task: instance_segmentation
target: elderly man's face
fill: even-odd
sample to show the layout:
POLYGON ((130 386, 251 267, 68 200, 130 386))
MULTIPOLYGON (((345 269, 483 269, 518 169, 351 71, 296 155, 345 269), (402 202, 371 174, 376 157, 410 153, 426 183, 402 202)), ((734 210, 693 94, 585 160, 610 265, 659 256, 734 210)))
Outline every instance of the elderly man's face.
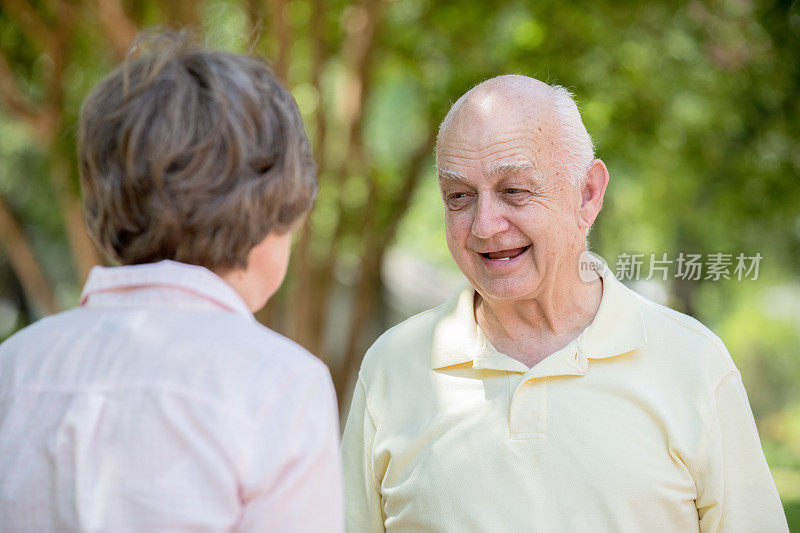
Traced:
POLYGON ((531 298, 543 293, 565 269, 576 268, 578 256, 585 241, 585 233, 578 224, 581 193, 553 166, 551 142, 556 142, 547 124, 525 110, 488 95, 478 104, 461 110, 442 135, 437 152, 440 190, 445 204, 447 244, 454 260, 471 283, 484 297, 508 300, 531 298))

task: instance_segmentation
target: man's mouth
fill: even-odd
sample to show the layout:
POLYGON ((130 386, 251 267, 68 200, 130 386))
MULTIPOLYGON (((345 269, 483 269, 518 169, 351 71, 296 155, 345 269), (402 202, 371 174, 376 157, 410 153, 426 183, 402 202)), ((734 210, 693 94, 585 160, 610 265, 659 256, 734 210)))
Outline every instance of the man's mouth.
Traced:
POLYGON ((489 252, 480 253, 482 256, 488 259, 502 261, 508 261, 517 257, 526 251, 530 247, 528 246, 504 250, 489 252))

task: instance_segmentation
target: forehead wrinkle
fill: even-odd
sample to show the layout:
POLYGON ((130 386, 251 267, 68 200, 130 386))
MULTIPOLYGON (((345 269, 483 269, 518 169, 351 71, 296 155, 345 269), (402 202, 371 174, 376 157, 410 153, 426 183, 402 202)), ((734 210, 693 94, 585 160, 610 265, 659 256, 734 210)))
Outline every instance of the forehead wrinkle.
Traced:
POLYGON ((542 158, 534 151, 529 150, 521 143, 507 143, 503 146, 498 144, 473 151, 442 150, 437 155, 437 163, 439 168, 450 169, 454 167, 468 167, 476 166, 480 168, 480 172, 489 175, 506 175, 516 172, 530 172, 538 169, 542 158), (524 165, 517 165, 523 161, 524 165))
POLYGON ((540 127, 535 124, 523 124, 512 126, 505 131, 498 131, 489 136, 474 135, 474 133, 466 130, 448 132, 440 138, 437 147, 437 155, 448 154, 453 151, 458 151, 473 154, 481 154, 476 157, 481 157, 487 153, 517 148, 524 148, 534 153, 547 148, 548 139, 540 127), (504 147, 511 144, 509 148, 504 147))
POLYGON ((519 138, 512 138, 510 139, 492 139, 488 140, 484 139, 452 140, 448 140, 441 143, 440 152, 446 153, 455 150, 471 153, 475 153, 482 154, 488 152, 513 149, 515 144, 523 146, 528 143, 519 138), (508 148, 504 148, 503 145, 513 145, 508 148))

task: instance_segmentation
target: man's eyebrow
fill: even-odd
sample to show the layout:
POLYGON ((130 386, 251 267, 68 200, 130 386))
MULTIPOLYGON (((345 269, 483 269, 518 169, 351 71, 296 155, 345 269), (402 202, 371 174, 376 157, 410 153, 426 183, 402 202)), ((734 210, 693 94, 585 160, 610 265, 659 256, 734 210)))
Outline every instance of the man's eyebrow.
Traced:
POLYGON ((514 162, 502 162, 493 166, 490 173, 497 175, 506 176, 510 174, 521 172, 527 174, 532 174, 537 169, 530 161, 516 161, 514 162))
POLYGON ((438 180, 440 181, 443 179, 449 179, 459 181, 466 181, 466 176, 456 171, 450 169, 444 168, 438 168, 438 180))
POLYGON ((531 181, 538 188, 544 187, 547 181, 541 171, 534 164, 529 161, 516 161, 514 162, 504 162, 494 165, 491 170, 491 174, 496 175, 504 179, 510 178, 516 175, 523 177, 531 181))

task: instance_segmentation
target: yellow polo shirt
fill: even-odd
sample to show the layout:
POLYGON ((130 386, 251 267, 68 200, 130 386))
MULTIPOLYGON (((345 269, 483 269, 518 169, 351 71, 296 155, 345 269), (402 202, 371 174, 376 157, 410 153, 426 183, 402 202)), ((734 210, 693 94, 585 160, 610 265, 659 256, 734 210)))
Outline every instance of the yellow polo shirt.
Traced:
POLYGON ((531 368, 495 350, 475 324, 473 309, 474 290, 469 285, 442 306, 415 316, 388 331, 368 350, 361 368, 343 438, 348 532, 657 532, 722 531, 765 532, 788 531, 782 507, 764 456, 740 375, 721 341, 698 321, 640 297, 605 271, 602 301, 594 321, 576 340, 531 368))

